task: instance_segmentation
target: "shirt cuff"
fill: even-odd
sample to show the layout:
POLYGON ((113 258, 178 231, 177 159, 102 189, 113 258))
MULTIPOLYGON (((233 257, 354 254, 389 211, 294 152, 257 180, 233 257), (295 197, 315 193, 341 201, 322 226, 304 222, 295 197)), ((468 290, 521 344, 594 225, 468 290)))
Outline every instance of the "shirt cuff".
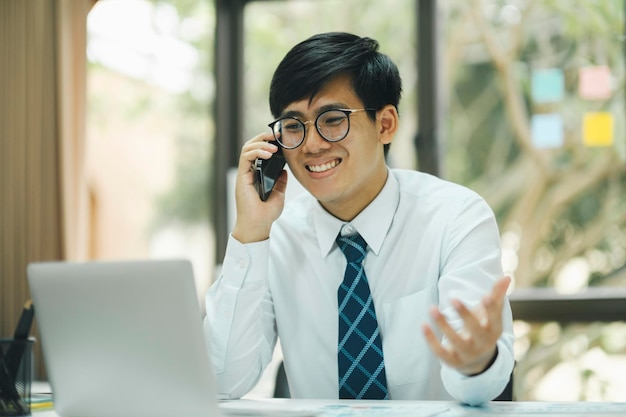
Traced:
POLYGON ((479 374, 472 376, 468 376, 461 373, 457 370, 444 364, 442 366, 442 379, 447 390, 453 397, 466 404, 473 406, 477 406, 492 400, 502 393, 510 379, 513 368, 513 359, 503 342, 500 339, 497 343, 498 353, 493 362, 488 368, 479 374))
POLYGON ((243 244, 230 235, 228 241, 225 255, 222 267, 222 276, 225 284, 240 288, 246 282, 266 281, 268 273, 269 245, 269 239, 258 242, 243 244))

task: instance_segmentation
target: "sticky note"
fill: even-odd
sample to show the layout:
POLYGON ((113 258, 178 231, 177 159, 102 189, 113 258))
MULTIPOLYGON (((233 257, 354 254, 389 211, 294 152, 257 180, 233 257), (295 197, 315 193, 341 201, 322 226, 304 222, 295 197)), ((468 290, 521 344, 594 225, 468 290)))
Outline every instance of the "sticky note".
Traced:
POLYGON ((562 100, 564 96, 564 75, 562 70, 557 68, 550 69, 545 69, 535 70, 532 72, 531 85, 531 97, 534 102, 539 103, 557 102, 562 100))
POLYGON ((532 142, 535 147, 541 149, 562 147, 564 141, 563 122, 561 116, 558 114, 536 114, 531 117, 531 128, 532 142))
POLYGON ((611 73, 608 66, 596 66, 592 67, 588 67, 580 68, 579 73, 579 79, 578 88, 580 97, 591 100, 596 100, 609 99, 612 93, 611 82, 611 73))
POLYGON ((584 145, 592 147, 595 146, 609 146, 613 144, 613 117, 611 113, 605 112, 589 112, 584 114, 583 119, 583 141, 584 145))

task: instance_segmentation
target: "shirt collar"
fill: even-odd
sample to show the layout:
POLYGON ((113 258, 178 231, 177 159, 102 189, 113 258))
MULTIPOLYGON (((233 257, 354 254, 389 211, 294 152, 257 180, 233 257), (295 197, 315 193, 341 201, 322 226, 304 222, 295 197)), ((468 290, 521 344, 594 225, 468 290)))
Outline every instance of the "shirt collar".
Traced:
MULTIPOLYGON (((388 170, 387 180, 381 191, 371 203, 354 219, 350 223, 365 240, 371 250, 378 255, 391 224, 399 202, 399 185, 392 172, 388 170)), ((327 212, 318 202, 313 209, 313 220, 321 253, 325 256, 329 254, 341 229, 346 223, 327 212)))

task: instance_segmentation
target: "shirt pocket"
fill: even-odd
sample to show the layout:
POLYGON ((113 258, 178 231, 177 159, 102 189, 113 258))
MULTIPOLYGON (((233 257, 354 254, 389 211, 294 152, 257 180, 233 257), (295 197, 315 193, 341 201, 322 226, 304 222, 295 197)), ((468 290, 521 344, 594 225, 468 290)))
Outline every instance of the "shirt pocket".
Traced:
POLYGON ((436 304, 437 296, 437 284, 432 284, 426 288, 392 302, 383 304, 384 318, 383 348, 387 380, 394 385, 402 385, 418 381, 429 377, 430 369, 433 365, 433 358, 421 328, 422 324, 429 322, 428 308, 436 304))

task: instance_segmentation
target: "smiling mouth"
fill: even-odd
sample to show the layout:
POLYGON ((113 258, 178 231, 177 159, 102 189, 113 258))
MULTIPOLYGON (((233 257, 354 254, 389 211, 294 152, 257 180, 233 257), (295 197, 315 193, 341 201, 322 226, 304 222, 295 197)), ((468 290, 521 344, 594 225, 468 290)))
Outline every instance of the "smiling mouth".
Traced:
POLYGON ((307 165, 306 168, 309 172, 314 172, 319 173, 324 172, 333 168, 337 166, 341 161, 340 159, 337 159, 330 162, 324 164, 318 165, 307 165))

